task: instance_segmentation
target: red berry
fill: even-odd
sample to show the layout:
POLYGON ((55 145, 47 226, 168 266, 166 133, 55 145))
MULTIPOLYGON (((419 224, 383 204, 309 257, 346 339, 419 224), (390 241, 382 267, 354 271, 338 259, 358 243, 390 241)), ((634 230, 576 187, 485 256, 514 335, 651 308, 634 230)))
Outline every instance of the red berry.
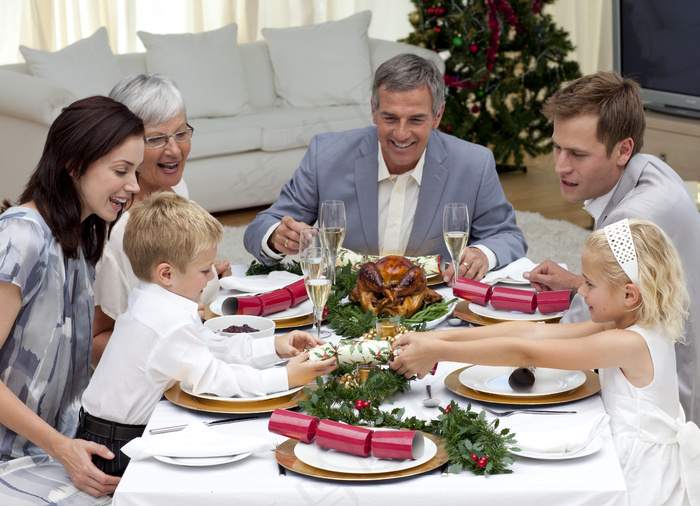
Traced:
POLYGON ((445 411, 447 413, 451 413, 452 411, 452 407, 453 406, 450 405, 446 406, 445 411))
POLYGON ((361 410, 363 407, 363 401, 360 399, 358 399, 355 404, 356 408, 356 409, 361 410))
POLYGON ((476 454, 472 454, 471 457, 472 460, 477 461, 479 459, 477 455, 476 454))
POLYGON ((482 457, 478 460, 477 464, 479 468, 484 468, 487 464, 488 460, 486 456, 482 457))
POLYGON ((365 401, 362 403, 362 407, 365 408, 366 408, 370 407, 371 403, 369 401, 365 401))

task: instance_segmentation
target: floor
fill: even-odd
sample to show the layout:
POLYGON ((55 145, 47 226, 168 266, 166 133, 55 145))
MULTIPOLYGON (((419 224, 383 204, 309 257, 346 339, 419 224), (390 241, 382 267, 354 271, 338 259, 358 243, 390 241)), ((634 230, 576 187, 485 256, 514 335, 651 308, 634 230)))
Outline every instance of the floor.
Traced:
MULTIPOLYGON (((527 170, 500 173, 499 175, 506 197, 517 210, 537 212, 550 219, 566 220, 585 228, 592 228, 592 220, 589 214, 582 209, 582 204, 577 203, 573 204, 567 202, 562 199, 559 188, 559 181, 554 171, 554 164, 550 154, 530 160, 527 164, 527 170)), ((243 226, 249 224, 260 211, 264 210, 267 206, 252 208, 214 214, 222 224, 230 226, 243 226)))

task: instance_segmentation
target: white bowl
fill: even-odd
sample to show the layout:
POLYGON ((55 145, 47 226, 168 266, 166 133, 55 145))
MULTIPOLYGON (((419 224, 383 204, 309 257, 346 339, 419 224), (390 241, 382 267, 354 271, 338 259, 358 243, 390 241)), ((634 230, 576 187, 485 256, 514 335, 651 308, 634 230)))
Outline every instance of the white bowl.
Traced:
POLYGON ((229 336, 238 335, 234 333, 223 332, 223 330, 233 325, 240 326, 246 324, 253 328, 258 329, 258 331, 249 333, 254 338, 274 336, 275 328, 275 322, 270 319, 256 316, 240 315, 228 315, 212 318, 204 322, 204 325, 214 331, 222 335, 229 336))

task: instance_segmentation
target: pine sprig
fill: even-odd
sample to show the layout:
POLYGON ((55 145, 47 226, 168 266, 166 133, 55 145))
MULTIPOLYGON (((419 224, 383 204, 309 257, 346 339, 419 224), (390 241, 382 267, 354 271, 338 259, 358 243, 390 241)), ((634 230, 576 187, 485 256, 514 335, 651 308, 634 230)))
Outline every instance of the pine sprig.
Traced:
POLYGON ((342 366, 331 374, 325 384, 321 378, 317 379, 318 389, 307 389, 310 398, 297 404, 307 414, 320 418, 340 421, 353 425, 384 426, 424 431, 445 439, 445 448, 450 461, 449 472, 457 473, 467 468, 477 475, 502 474, 513 472, 507 467, 514 462, 510 455, 510 450, 515 448, 514 435, 507 428, 499 430, 499 421, 488 422, 484 412, 477 413, 471 410, 471 403, 463 410, 454 400, 445 408, 439 408, 441 413, 437 418, 427 421, 413 417, 403 419, 404 408, 394 408, 389 411, 378 409, 384 400, 392 400, 397 395, 410 389, 410 381, 389 369, 376 368, 362 385, 345 384, 340 380, 344 375, 353 371, 353 366, 342 366), (354 407, 357 400, 368 400, 371 406, 359 410, 354 407), (482 468, 478 462, 483 456, 488 460, 482 468))

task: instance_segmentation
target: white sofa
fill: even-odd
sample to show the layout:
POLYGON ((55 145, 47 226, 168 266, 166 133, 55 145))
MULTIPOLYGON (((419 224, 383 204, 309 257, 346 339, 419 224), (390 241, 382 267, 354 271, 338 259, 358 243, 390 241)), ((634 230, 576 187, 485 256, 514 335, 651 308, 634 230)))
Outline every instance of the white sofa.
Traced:
MULTIPOLYGON (((195 130, 184 176, 191 197, 210 212, 215 212, 269 204, 276 199, 282 186, 297 167, 313 135, 327 131, 340 131, 372 124, 369 99, 358 104, 303 107, 291 107, 283 102, 276 92, 275 74, 266 40, 238 44, 250 109, 242 114, 223 117, 198 117, 188 114, 188 120, 195 130)), ((56 82, 33 76, 28 64, 0 65, 0 197, 16 200, 40 156, 48 128, 63 107, 76 99, 75 95, 56 82)), ((434 60, 444 72, 444 63, 434 52, 417 47, 386 40, 368 39, 372 74, 383 61, 402 52, 414 52, 434 60)), ((123 76, 149 72, 147 52, 115 55, 123 76)), ((323 65, 318 65, 317 73, 329 72, 323 65)), ((298 54, 300 61, 308 55, 298 54)))

